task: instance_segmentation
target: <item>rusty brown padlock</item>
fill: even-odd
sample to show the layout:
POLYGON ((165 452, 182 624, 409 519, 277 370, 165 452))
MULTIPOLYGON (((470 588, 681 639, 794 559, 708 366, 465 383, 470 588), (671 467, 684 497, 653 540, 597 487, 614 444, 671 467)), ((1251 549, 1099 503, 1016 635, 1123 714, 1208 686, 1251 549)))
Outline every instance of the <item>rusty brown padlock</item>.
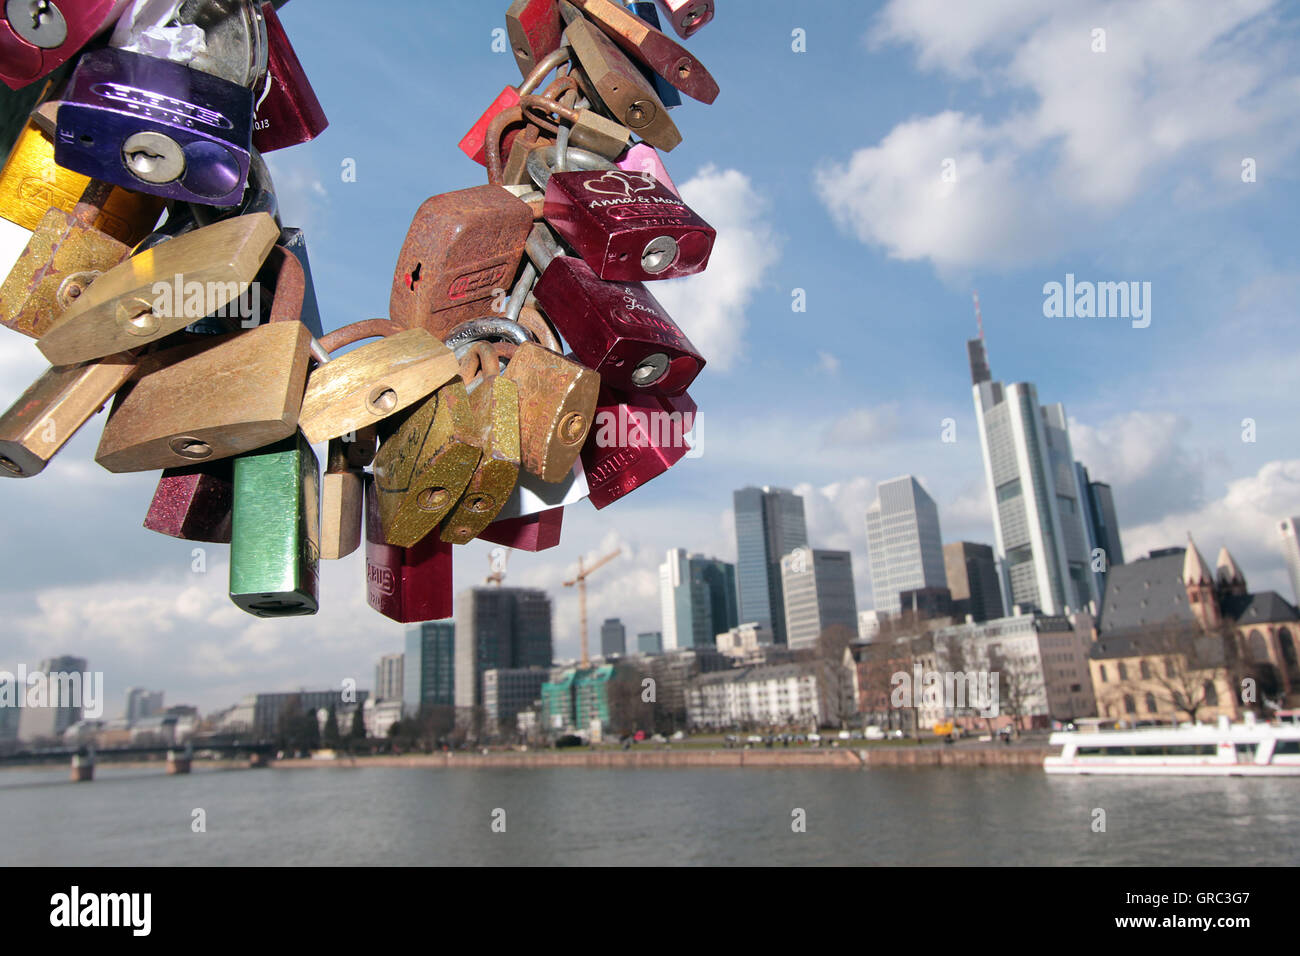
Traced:
POLYGON ((533 221, 532 209, 501 186, 491 184, 439 195, 426 200, 417 211, 399 255, 390 296, 390 318, 407 329, 423 328, 441 340, 450 328, 487 311, 485 303, 512 286, 533 221))
POLYGON ((633 131, 640 139, 661 150, 670 151, 681 143, 682 137, 661 99, 639 70, 600 29, 581 17, 570 4, 563 5, 575 15, 569 20, 565 33, 588 84, 608 110, 620 123, 633 131))

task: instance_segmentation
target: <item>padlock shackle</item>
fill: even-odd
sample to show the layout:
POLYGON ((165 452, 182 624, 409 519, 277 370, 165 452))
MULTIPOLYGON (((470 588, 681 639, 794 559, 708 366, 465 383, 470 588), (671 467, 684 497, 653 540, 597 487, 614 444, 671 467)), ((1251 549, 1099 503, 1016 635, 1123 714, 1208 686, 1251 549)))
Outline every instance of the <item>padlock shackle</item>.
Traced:
POLYGON ((562 352, 562 346, 558 335, 549 321, 539 310, 525 305, 519 312, 515 320, 532 334, 538 344, 549 350, 558 353, 562 352))
POLYGON ((535 91, 549 74, 571 59, 571 49, 566 45, 562 45, 536 64, 534 68, 524 80, 516 89, 521 96, 530 94, 535 91))
POLYGON ((475 342, 494 340, 517 346, 533 341, 533 336, 522 324, 505 318, 491 317, 472 320, 462 323, 451 330, 444 340, 444 344, 454 352, 459 352, 475 342))
POLYGON ((514 124, 528 122, 522 110, 517 106, 503 111, 493 118, 485 133, 485 163, 490 184, 501 185, 504 173, 501 151, 501 140, 507 127, 514 124))
POLYGON ((535 223, 525 244, 525 252, 539 273, 544 273, 554 259, 564 255, 554 234, 545 223, 540 221, 535 223))
POLYGON ((403 327, 389 319, 376 318, 358 321, 342 327, 323 336, 318 340, 320 345, 327 354, 366 338, 385 337, 404 331, 403 327))

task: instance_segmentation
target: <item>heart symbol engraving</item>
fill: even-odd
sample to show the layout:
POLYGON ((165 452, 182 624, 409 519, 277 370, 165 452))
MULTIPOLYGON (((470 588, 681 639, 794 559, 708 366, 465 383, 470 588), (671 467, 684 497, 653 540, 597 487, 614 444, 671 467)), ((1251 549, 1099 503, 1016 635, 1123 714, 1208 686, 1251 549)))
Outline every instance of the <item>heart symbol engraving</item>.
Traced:
POLYGON ((586 190, 593 193, 631 198, 636 193, 653 191, 658 184, 652 179, 648 180, 639 176, 632 176, 620 171, 606 171, 603 175, 590 178, 583 183, 586 190))

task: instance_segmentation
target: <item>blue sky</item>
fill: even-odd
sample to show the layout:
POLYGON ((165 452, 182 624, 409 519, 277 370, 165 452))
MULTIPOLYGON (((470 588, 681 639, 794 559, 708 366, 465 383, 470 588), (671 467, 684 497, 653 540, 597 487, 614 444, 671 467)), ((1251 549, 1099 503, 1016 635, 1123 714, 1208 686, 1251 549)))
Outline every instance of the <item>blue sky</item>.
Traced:
MULTIPOLYGON (((1115 488, 1127 555, 1181 542, 1190 529, 1209 560, 1227 543, 1256 588, 1271 587, 1294 599, 1283 576, 1275 522, 1300 510, 1300 430, 1295 407, 1300 270, 1296 245, 1299 72, 1286 58, 1296 46, 1300 15, 1284 2, 1085 3, 788 2, 718 3, 718 17, 688 42, 723 89, 711 107, 688 99, 673 114, 685 141, 663 159, 687 200, 720 231, 713 262, 704 276, 655 284, 654 291, 711 362, 690 392, 702 411, 703 452, 610 508, 570 507, 562 546, 540 555, 514 554, 506 582, 554 591, 557 656, 576 654, 577 600, 559 585, 578 557, 622 546, 626 554, 591 581, 591 619, 621 615, 631 631, 658 628, 657 565, 674 545, 734 558, 730 491, 745 484, 782 484, 805 493, 813 545, 852 549, 861 609, 871 607, 863 515, 879 480, 914 472, 938 501, 945 540, 993 540, 963 343, 975 333, 971 289, 979 290, 994 377, 1036 382, 1043 402, 1065 402, 1077 456, 1115 488), (1079 280, 1151 282, 1151 327, 1135 330, 1127 320, 1044 318, 1042 287, 1071 273, 1079 280), (941 443, 941 421, 955 419, 958 441, 941 443), (805 290, 807 312, 791 311, 794 289, 805 290), (1245 418, 1255 420, 1255 442, 1241 440, 1245 418), (1255 182, 1242 182, 1245 159, 1254 160, 1255 182), (792 50, 795 30, 804 33, 806 53, 792 50)), ((272 623, 250 619, 227 601, 225 550, 212 547, 205 575, 191 571, 190 546, 140 529, 157 475, 111 476, 92 462, 99 422, 91 423, 40 477, 0 487, 10 547, 0 559, 0 669, 56 652, 80 652, 105 671, 110 694, 141 683, 210 709, 246 691, 370 681, 375 658, 400 647, 403 629, 365 607, 361 556, 326 566, 319 616, 272 623)), ((519 81, 513 58, 491 48, 506 3, 392 2, 368 6, 363 27, 343 0, 296 0, 280 14, 332 123, 315 142, 269 155, 286 223, 306 229, 326 329, 385 313, 394 262, 414 210, 428 196, 486 181, 455 144, 504 84, 519 81), (356 182, 341 181, 346 159, 356 160, 356 182)), ((0 348, 0 385, 13 397, 44 367, 30 342, 11 335, 0 348)), ((489 546, 472 544, 457 554, 457 588, 482 582, 489 546)))

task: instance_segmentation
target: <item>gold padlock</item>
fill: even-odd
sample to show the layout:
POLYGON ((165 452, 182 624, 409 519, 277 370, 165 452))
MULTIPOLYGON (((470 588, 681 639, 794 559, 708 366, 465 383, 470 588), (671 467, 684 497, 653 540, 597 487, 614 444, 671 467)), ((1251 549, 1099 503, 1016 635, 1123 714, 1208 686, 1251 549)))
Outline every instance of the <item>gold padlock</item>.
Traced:
POLYGON ((373 466, 383 536, 388 544, 411 548, 433 531, 461 497, 481 457, 468 395, 459 375, 405 415, 379 423, 380 444, 373 466))
POLYGON ((338 560, 356 551, 360 544, 364 487, 364 471, 350 466, 345 442, 337 438, 329 440, 327 464, 321 487, 321 518, 320 559, 338 560))
POLYGON ((221 311, 244 294, 279 238, 280 231, 271 215, 260 212, 219 221, 176 237, 131 257, 95 279, 39 340, 37 346, 52 364, 72 364, 139 347, 175 332, 198 319, 221 311))
POLYGON ((560 482, 570 473, 593 423, 600 386, 600 375, 575 361, 534 343, 525 343, 518 346, 501 377, 515 383, 518 389, 520 437, 522 467, 547 482, 560 482))
POLYGON ((364 338, 383 335, 384 339, 361 347, 319 366, 310 375, 298 423, 304 434, 313 445, 348 434, 408 408, 457 376, 460 367, 453 352, 423 328, 405 329, 387 320, 376 319, 352 324, 323 337, 320 344, 327 353, 364 338))
MULTIPOLYGON (((71 214, 55 207, 46 212, 0 288, 0 324, 35 338, 43 336, 63 312, 76 302, 94 280, 126 259, 130 251, 127 245, 96 229, 92 224, 113 188, 107 183, 91 180, 71 214)), ((103 356, 86 356, 88 360, 103 356)))
POLYGON ((29 477, 39 473, 80 427, 102 408, 131 377, 136 368, 137 356, 123 353, 94 362, 75 366, 55 366, 47 369, 0 418, 0 476, 29 477))
MULTIPOLYGON (((29 120, 21 132, 0 174, 0 217, 30 232, 35 230, 48 211, 53 209, 72 213, 82 194, 91 181, 89 177, 55 164, 53 135, 40 128, 36 120, 29 120)), ((96 229, 132 247, 151 231, 160 219, 165 203, 164 198, 114 187, 91 224, 96 229)))
POLYGON ((287 438, 296 432, 309 363, 311 333, 300 320, 305 286, 299 261, 285 249, 277 248, 273 254, 279 276, 269 322, 250 330, 220 336, 145 355, 135 380, 117 396, 105 427, 95 459, 109 471, 124 472, 176 467, 237 455, 287 438))
POLYGON ((462 364, 462 377, 469 381, 467 389, 482 456, 461 497, 442 526, 441 540, 453 544, 465 544, 479 535, 499 514, 517 484, 520 465, 519 398, 515 382, 499 377, 499 360, 491 346, 481 342, 471 347, 462 364))

